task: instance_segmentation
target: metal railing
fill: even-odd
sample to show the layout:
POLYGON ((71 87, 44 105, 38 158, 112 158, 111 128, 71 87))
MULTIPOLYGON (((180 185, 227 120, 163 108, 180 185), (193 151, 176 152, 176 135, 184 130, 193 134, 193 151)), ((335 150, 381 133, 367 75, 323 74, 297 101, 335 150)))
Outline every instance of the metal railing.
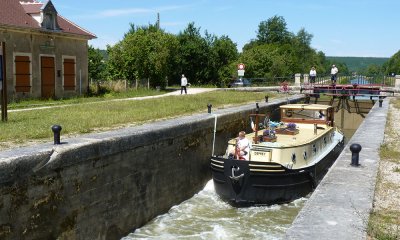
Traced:
POLYGON ((251 86, 255 87, 272 86, 279 86, 284 82, 286 81, 289 85, 293 85, 295 80, 294 76, 286 76, 288 77, 283 77, 265 78, 249 78, 247 79, 251 82, 251 86))
MULTIPOLYGON (((394 87, 395 83, 395 77, 393 76, 378 75, 370 76, 365 76, 359 75, 353 76, 343 75, 339 75, 337 78, 336 84, 348 84, 355 85, 353 84, 362 85, 377 85, 390 87, 394 87)), ((331 78, 330 76, 318 76, 315 80, 314 84, 321 85, 331 84, 332 83, 331 78)), ((312 84, 310 80, 309 78, 309 84, 312 84)), ((303 84, 303 80, 302 78, 302 82, 303 84)))

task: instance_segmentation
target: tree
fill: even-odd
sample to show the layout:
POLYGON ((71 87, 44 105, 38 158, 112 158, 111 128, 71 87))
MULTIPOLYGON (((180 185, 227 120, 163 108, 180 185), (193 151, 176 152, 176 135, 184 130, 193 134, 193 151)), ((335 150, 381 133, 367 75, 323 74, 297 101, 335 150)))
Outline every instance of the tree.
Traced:
POLYGON ((209 79, 208 68, 207 70, 209 58, 208 57, 210 53, 210 48, 205 39, 201 36, 200 32, 200 28, 195 27, 195 25, 192 21, 183 32, 179 33, 177 37, 179 42, 178 58, 179 58, 178 62, 179 66, 176 70, 176 79, 178 79, 180 74, 184 73, 190 83, 199 84, 206 83, 209 79))
POLYGON ((389 75, 396 74, 400 74, 400 51, 399 51, 393 55, 383 66, 383 67, 385 74, 389 75))
POLYGON ((240 61, 246 64, 246 75, 255 78, 265 78, 272 79, 276 77, 288 76, 292 74, 291 67, 290 57, 287 57, 284 53, 280 52, 280 50, 276 45, 270 44, 264 44, 252 48, 246 51, 244 51, 240 57, 240 61))
POLYGON ((107 67, 108 79, 111 80, 123 79, 127 79, 127 75, 124 68, 123 69, 124 63, 123 53, 124 49, 122 47, 122 42, 119 42, 113 46, 107 45, 107 53, 109 57, 108 61, 107 62, 107 67))
POLYGON ((296 68, 295 70, 299 72, 304 73, 308 72, 313 65, 315 65, 314 62, 316 55, 315 51, 311 48, 311 41, 313 37, 313 35, 308 33, 303 27, 292 40, 294 46, 294 50, 295 52, 294 56, 298 64, 296 64, 296 68))
POLYGON ((261 43, 278 44, 282 44, 289 43, 292 36, 292 35, 287 29, 286 25, 287 25, 285 20, 282 16, 278 16, 276 15, 271 18, 270 17, 267 21, 263 21, 258 25, 257 40, 261 43))
POLYGON ((98 80, 105 79, 106 75, 106 67, 105 60, 102 53, 101 54, 101 50, 90 45, 88 49, 88 69, 89 79, 98 80))
POLYGON ((208 59, 208 67, 209 83, 211 83, 220 86, 224 86, 228 84, 232 78, 232 76, 238 73, 234 73, 236 67, 232 67, 232 63, 234 66, 238 58, 238 53, 236 45, 228 36, 224 36, 218 37, 214 35, 210 35, 206 33, 206 39, 210 48, 208 59))
POLYGON ((313 38, 313 35, 309 33, 303 28, 301 28, 295 37, 300 44, 307 47, 310 47, 312 38, 313 38))
POLYGON ((132 81, 136 79, 144 79, 148 78, 152 87, 160 86, 161 87, 165 87, 167 78, 171 65, 171 60, 176 53, 177 45, 177 41, 174 35, 166 33, 152 25, 143 27, 139 27, 134 30, 131 29, 125 36, 124 39, 109 50, 110 54, 110 70, 112 71, 113 77, 120 76, 128 80, 132 81))

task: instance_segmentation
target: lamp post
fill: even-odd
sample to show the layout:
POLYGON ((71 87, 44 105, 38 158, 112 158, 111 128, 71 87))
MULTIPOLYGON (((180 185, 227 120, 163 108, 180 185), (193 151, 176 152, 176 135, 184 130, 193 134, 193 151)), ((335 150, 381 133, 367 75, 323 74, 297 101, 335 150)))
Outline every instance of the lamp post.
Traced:
POLYGON ((0 79, 1 99, 1 118, 3 122, 7 121, 7 90, 6 71, 6 50, 5 52, 6 47, 5 42, 0 42, 0 79))

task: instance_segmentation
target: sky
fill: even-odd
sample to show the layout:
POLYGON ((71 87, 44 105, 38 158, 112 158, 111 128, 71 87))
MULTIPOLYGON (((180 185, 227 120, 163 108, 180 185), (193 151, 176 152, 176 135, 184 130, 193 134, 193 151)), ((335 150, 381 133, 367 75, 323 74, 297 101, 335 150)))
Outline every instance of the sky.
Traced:
POLYGON ((399 29, 400 19, 400 0, 394 0, 247 0, 240 1, 234 0, 104 0, 52 0, 59 14, 96 35, 97 39, 92 40, 88 43, 96 48, 105 49, 107 45, 112 45, 122 40, 123 36, 130 28, 130 23, 140 26, 156 23, 158 12, 160 16, 160 25, 166 32, 177 34, 185 29, 190 22, 194 22, 202 34, 206 31, 217 36, 227 35, 235 44, 236 42, 239 52, 245 44, 255 38, 259 23, 276 15, 284 18, 287 24, 287 30, 295 34, 303 28, 309 33, 313 35, 311 46, 318 51, 324 52, 326 56, 386 57, 390 57, 400 50, 400 33, 399 29))

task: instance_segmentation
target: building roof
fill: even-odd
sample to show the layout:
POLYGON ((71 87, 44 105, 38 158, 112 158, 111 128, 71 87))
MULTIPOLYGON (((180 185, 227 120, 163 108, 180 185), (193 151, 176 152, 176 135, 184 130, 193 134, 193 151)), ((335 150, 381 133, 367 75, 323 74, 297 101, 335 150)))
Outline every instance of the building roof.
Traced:
MULTIPOLYGON (((39 30, 44 30, 39 22, 35 20, 34 16, 40 16, 41 10, 48 2, 43 3, 32 0, 26 0, 22 1, 16 0, 2 0, 0 11, 0 26, 5 25, 22 28, 27 28, 39 30)), ((63 17, 57 14, 57 19, 60 29, 55 32, 65 33, 69 34, 80 35, 87 37, 91 39, 96 38, 94 34, 80 27, 74 23, 63 17)), ((50 30, 44 29, 48 32, 50 30)))

